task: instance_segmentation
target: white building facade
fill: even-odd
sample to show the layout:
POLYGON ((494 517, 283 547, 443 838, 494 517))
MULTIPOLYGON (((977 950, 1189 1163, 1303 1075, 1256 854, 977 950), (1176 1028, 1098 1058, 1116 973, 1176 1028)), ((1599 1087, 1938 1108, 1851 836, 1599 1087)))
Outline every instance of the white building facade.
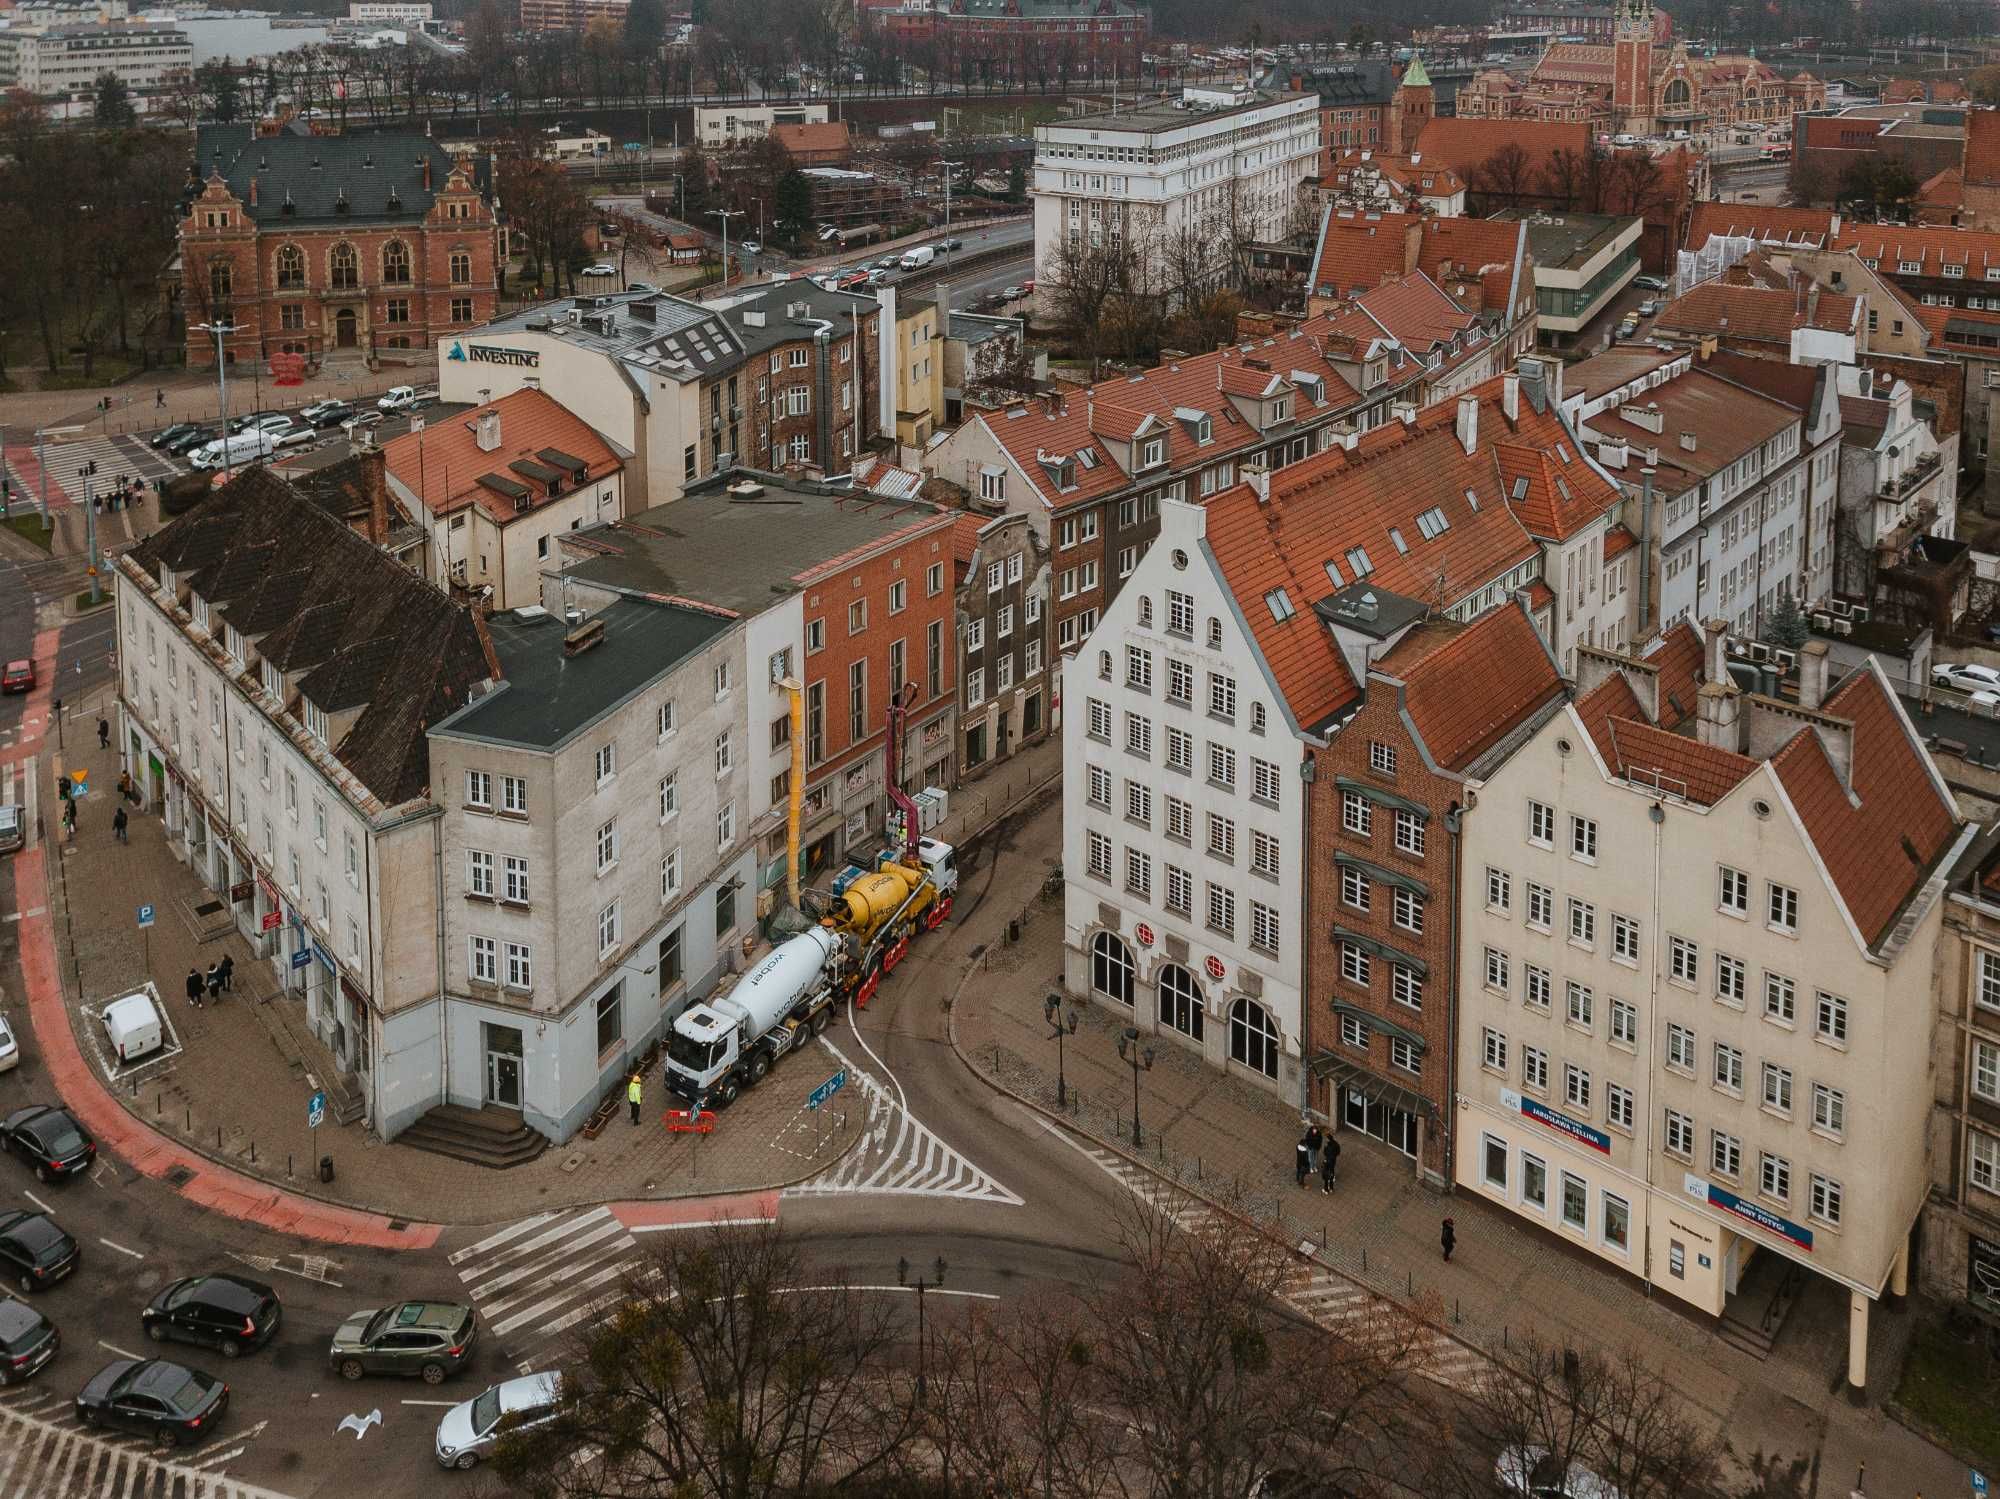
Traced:
POLYGON ((188 33, 168 25, 119 20, 88 24, 22 25, 0 28, 0 89, 15 89, 52 101, 59 118, 89 110, 99 76, 114 73, 136 97, 135 104, 144 113, 144 98, 161 93, 191 72, 195 61, 188 33))

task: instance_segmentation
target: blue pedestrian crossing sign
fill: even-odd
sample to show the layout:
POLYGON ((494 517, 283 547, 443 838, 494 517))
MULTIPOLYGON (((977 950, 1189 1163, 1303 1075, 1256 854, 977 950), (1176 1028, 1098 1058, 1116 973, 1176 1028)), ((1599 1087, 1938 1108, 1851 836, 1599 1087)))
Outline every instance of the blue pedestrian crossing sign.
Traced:
POLYGON ((308 1105, 307 1121, 310 1128, 316 1129, 323 1123, 326 1097, 324 1089, 314 1091, 310 1098, 308 1105))
POLYGON ((137 909, 137 924, 140 929, 149 928, 155 924, 155 907, 151 904, 140 904, 137 909))

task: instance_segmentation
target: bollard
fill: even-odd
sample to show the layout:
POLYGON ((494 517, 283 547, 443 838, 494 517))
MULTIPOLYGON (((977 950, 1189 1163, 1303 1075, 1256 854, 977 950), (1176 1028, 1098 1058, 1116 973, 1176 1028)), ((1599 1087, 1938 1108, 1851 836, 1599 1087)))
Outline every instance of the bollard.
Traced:
POLYGON ((1454 1302, 1454 1323, 1462 1322, 1461 1307, 1459 1299, 1455 1297, 1454 1302))
POLYGON ((156 1096, 156 1119, 160 1117, 163 1111, 164 1098, 162 1093, 156 1096))
POLYGON ((254 1138, 250 1143, 250 1151, 249 1158, 250 1162, 254 1164, 257 1158, 254 1138))
POLYGON ((1198 1183, 1202 1178, 1202 1158, 1199 1153, 1197 1156, 1197 1177, 1198 1183))
POLYGON ((1413 1297, 1414 1292, 1413 1283, 1413 1271, 1406 1271, 1406 1294, 1413 1297))
POLYGON ((222 1147, 222 1127, 218 1124, 216 1131, 216 1146, 219 1151, 222 1147))
POLYGON ((1327 1229, 1323 1222, 1320 1233, 1321 1249, 1324 1251, 1327 1247, 1327 1229))
POLYGON ((184 1132, 191 1134, 191 1104, 184 1112, 184 1132))
POLYGON ((1368 1269, 1367 1252, 1365 1243, 1362 1247, 1362 1267, 1365 1273, 1368 1269))
POLYGON ((1509 1348, 1509 1330, 1507 1325, 1503 1324, 1503 1350, 1509 1348))
POLYGON ((287 1167, 286 1174, 289 1180, 293 1175, 293 1157, 291 1153, 287 1154, 287 1167))

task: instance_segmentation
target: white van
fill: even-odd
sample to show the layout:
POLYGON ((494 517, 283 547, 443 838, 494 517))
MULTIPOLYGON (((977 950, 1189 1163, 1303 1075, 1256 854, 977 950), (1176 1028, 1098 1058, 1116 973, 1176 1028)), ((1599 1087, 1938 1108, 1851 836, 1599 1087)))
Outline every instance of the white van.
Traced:
POLYGON ((923 246, 909 250, 902 255, 899 262, 900 269, 907 271, 917 269, 929 264, 935 259, 936 249, 931 246, 923 246))
POLYGON ((190 456, 191 465, 197 469, 213 469, 222 467, 226 446, 228 464, 233 467, 270 458, 275 450, 274 436, 268 430, 257 429, 237 433, 225 439, 214 440, 196 449, 190 456))
POLYGON ((149 992, 138 992, 118 999, 105 1007, 101 1019, 108 1041, 121 1064, 131 1062, 160 1048, 165 1037, 158 1010, 149 992))

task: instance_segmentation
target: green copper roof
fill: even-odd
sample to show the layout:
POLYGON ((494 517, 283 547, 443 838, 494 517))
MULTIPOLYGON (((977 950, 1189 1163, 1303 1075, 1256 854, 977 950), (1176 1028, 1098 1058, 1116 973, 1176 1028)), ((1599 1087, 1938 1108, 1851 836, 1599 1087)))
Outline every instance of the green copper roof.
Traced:
POLYGON ((1401 85, 1405 87, 1431 87, 1432 83, 1422 63, 1420 55, 1414 54, 1401 80, 1401 85))

